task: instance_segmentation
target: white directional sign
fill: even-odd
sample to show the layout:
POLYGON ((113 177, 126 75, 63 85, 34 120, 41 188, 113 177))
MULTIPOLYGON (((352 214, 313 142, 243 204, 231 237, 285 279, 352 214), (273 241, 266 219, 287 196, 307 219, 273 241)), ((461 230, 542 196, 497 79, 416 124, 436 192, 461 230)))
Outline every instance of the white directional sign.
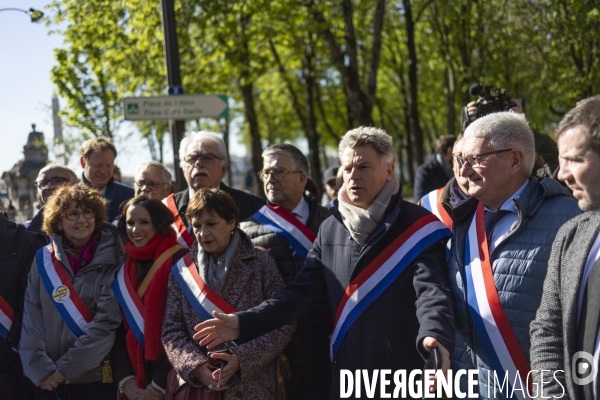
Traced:
POLYGON ((160 96, 154 97, 129 97, 123 99, 123 107, 125 119, 134 121, 139 120, 187 120, 196 119, 204 117, 222 117, 228 115, 228 98, 224 95, 206 95, 192 94, 190 95, 160 96))

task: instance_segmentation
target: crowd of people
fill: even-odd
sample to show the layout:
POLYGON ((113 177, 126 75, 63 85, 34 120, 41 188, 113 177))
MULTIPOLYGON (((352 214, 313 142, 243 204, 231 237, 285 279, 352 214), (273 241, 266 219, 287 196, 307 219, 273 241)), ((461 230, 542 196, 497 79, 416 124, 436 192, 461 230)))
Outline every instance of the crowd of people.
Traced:
MULTIPOLYGON (((258 173, 267 200, 224 184, 228 161, 224 141, 214 132, 189 132, 180 143, 179 160, 188 187, 175 193, 170 172, 159 162, 142 163, 135 172, 134 189, 114 179, 115 146, 105 138, 89 139, 81 148, 82 177, 64 165, 48 164, 35 179, 42 208, 22 225, 0 215, 0 398, 13 399, 295 399, 341 398, 343 371, 420 370, 435 348, 440 357, 438 374, 478 369, 478 398, 519 398, 548 396, 590 400, 597 398, 598 379, 581 380, 581 369, 573 368, 575 353, 588 352, 591 370, 598 370, 600 310, 600 291, 591 289, 600 274, 600 95, 578 103, 555 129, 561 164, 554 177, 536 177, 536 140, 523 113, 497 112, 472 121, 459 137, 442 137, 438 143, 437 156, 419 172, 431 186, 419 185, 418 204, 404 200, 394 165, 393 139, 380 128, 360 127, 346 132, 338 146, 339 166, 325 170, 323 199, 308 190, 309 170, 307 159, 297 147, 286 143, 271 145, 262 153, 263 169, 258 173), (545 378, 541 370, 552 371, 554 379, 545 378), (490 372, 502 378, 490 383, 490 372)), ((385 392, 384 380, 373 382, 374 388, 357 379, 356 399, 385 392)), ((466 374, 458 381, 461 391, 468 392, 466 374)))

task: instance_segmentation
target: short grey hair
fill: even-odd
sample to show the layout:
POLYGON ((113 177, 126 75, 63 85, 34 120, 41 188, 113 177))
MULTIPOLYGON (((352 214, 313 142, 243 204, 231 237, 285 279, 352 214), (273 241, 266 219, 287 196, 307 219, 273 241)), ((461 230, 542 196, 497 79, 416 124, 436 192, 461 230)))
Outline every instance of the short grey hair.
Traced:
POLYGON ((534 135, 524 115, 510 111, 493 113, 478 119, 469 125, 463 134, 465 138, 472 137, 485 139, 494 150, 511 149, 520 151, 523 155, 523 171, 526 177, 531 175, 535 161, 535 146, 534 135))
POLYGON ((75 183, 78 182, 78 178, 76 174, 72 169, 65 165, 53 162, 44 166, 38 173, 38 178, 41 173, 42 173, 47 171, 51 169, 59 169, 65 171, 69 177, 70 180, 75 183))
POLYGON ((262 156, 263 158, 268 155, 277 154, 281 154, 288 155, 292 158, 295 168, 307 174, 308 175, 309 166, 306 158, 302 152, 296 147, 290 144, 286 143, 282 143, 278 144, 275 144, 268 147, 263 151, 262 156))
POLYGON ((172 176, 171 174, 165 166, 161 163, 157 161, 151 161, 149 162, 143 163, 138 166, 136 172, 135 176, 137 177, 138 175, 150 167, 155 167, 159 169, 162 173, 164 178, 168 184, 172 182, 172 176))
POLYGON ((338 156, 341 162, 344 151, 348 148, 352 149, 369 145, 373 147, 376 152, 381 156, 383 166, 393 162, 394 154, 393 142, 392 137, 380 128, 361 126, 361 127, 348 131, 342 138, 339 145, 338 156))
POLYGON ((179 151, 179 155, 180 163, 183 162, 186 155, 186 149, 192 144, 200 145, 205 142, 212 142, 217 144, 218 152, 219 152, 218 156, 221 157, 221 166, 228 163, 226 147, 224 142, 222 138, 216 133, 207 131, 198 131, 196 132, 187 132, 182 140, 180 144, 179 151))

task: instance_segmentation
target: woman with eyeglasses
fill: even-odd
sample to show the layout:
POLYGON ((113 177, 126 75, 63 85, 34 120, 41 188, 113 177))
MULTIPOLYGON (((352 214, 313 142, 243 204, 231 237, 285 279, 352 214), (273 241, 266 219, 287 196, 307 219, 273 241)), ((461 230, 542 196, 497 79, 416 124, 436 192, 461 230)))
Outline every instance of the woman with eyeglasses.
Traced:
POLYGON ((113 284, 113 289, 121 307, 124 322, 117 332, 117 339, 111 357, 114 367, 115 381, 119 383, 119 391, 130 400, 159 400, 163 398, 171 365, 167 357, 161 341, 161 336, 167 296, 167 286, 172 265, 189 251, 177 244, 175 231, 171 228, 174 218, 170 210, 159 200, 148 195, 140 195, 128 201, 123 207, 123 211, 118 221, 118 230, 122 237, 126 237, 125 247, 126 259, 119 271, 113 284))
MULTIPOLYGON (((294 329, 292 325, 286 325, 254 340, 236 346, 232 343, 226 343, 219 353, 210 355, 193 337, 195 326, 204 320, 212 318, 212 311, 227 311, 246 310, 272 297, 284 283, 277 265, 265 249, 254 247, 248 236, 239 229, 238 208, 234 200, 226 192, 215 189, 199 189, 188 203, 187 218, 191 222, 196 239, 188 254, 174 265, 169 280, 166 312, 163 327, 162 339, 165 349, 177 375, 188 385, 196 386, 196 390, 221 391, 221 399, 276 399, 278 392, 277 359, 289 342, 294 329)), ((176 387, 169 387, 169 392, 176 391, 176 387)))
POLYGON ((122 264, 122 243, 115 236, 112 226, 101 223, 106 219, 104 198, 99 192, 81 184, 59 187, 44 206, 43 231, 51 237, 51 242, 37 251, 28 279, 25 297, 22 333, 19 349, 25 375, 36 385, 35 399, 84 399, 89 400, 114 399, 116 390, 107 356, 114 343, 116 331, 121 322, 118 303, 111 286, 117 269, 122 264))

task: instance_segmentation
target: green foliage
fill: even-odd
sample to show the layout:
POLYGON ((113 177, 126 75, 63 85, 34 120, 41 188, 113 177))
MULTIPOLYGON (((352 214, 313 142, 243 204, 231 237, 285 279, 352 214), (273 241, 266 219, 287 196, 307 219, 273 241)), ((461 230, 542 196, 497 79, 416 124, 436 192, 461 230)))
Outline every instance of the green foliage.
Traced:
MULTIPOLYGON (((516 97, 527 99, 525 113, 533 126, 549 134, 560 117, 580 99, 599 92, 600 42, 594 33, 600 31, 600 8, 593 2, 578 0, 527 0, 522 2, 457 0, 386 1, 379 66, 372 68, 377 1, 342 0, 335 2, 323 0, 180 0, 175 3, 183 85, 187 93, 224 93, 234 101, 230 121, 240 127, 252 152, 273 142, 292 141, 316 134, 318 146, 336 147, 340 137, 363 120, 385 128, 397 141, 399 159, 405 164, 410 153, 409 108, 409 54, 405 5, 410 5, 414 27, 418 84, 418 113, 425 151, 430 151, 434 139, 442 134, 459 132, 461 108, 472 99, 467 92, 470 85, 479 82, 507 88, 516 97), (369 115, 357 118, 357 102, 374 105, 369 115), (369 87, 370 70, 376 72, 376 88, 369 87), (250 123, 247 108, 253 106, 257 123, 250 123)), ((67 123, 86 136, 112 135, 121 122, 121 99, 125 96, 163 96, 166 85, 160 1, 55 0, 50 7, 50 23, 64 34, 66 48, 55 51, 57 63, 51 74, 61 96, 67 100, 67 123)), ((162 139, 168 130, 166 122, 147 121, 135 124, 146 138, 154 158, 161 159, 162 139)), ((190 128, 207 127, 223 130, 223 122, 189 122, 190 128)))

